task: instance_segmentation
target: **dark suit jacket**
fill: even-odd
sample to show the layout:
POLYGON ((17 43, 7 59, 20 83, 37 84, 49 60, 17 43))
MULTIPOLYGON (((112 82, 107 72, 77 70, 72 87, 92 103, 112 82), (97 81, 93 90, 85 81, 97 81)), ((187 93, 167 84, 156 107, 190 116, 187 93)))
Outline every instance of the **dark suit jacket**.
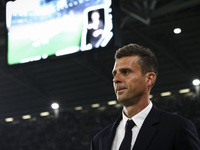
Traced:
MULTIPOLYGON (((190 121, 182 117, 159 110, 156 106, 153 106, 150 112, 146 118, 141 128, 135 143, 133 150, 200 150, 200 144, 198 135, 195 127, 193 123, 190 121)), ((118 125, 122 118, 122 116, 120 116, 114 123, 104 129, 93 138, 91 142, 91 150, 111 150, 112 144, 115 134, 116 129, 118 125)))

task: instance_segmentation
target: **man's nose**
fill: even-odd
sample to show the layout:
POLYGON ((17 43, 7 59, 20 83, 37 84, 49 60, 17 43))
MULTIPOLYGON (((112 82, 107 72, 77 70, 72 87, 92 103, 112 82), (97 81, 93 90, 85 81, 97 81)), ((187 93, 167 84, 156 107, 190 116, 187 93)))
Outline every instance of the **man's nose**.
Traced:
POLYGON ((119 74, 115 74, 114 79, 113 77, 113 82, 116 83, 122 82, 121 81, 121 76, 119 74))

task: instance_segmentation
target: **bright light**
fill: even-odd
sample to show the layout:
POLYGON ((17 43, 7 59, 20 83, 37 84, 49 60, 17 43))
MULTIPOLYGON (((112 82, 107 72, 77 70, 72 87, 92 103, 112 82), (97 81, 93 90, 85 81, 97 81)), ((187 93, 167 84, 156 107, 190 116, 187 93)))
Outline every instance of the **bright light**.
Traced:
POLYGON ((153 97, 153 95, 149 95, 149 98, 152 99, 153 97))
POLYGON ((195 79, 194 81, 193 79, 193 85, 197 86, 200 85, 200 80, 199 79, 195 79))
POLYGON ((108 105, 113 105, 117 104, 117 101, 115 100, 111 101, 110 102, 109 100, 108 105))
POLYGON ((5 120, 6 122, 10 122, 14 121, 14 119, 10 117, 11 118, 6 118, 5 120))
POLYGON ((161 93, 162 98, 163 97, 166 96, 170 96, 171 94, 171 92, 165 92, 161 93))
POLYGON ((78 110, 82 110, 84 108, 81 106, 76 106, 78 107, 73 108, 78 111, 78 110))
POLYGON ((59 104, 58 103, 54 103, 50 106, 54 109, 58 109, 59 108, 59 104))
POLYGON ((40 116, 44 117, 42 116, 48 116, 49 114, 49 112, 41 112, 40 115, 40 116))
POLYGON ((187 89, 183 89, 179 90, 179 93, 182 94, 190 92, 190 89, 188 87, 187 89))
POLYGON ((100 104, 96 103, 98 104, 92 104, 91 107, 94 108, 100 107, 100 104))
POLYGON ((102 111, 106 110, 106 106, 103 106, 98 109, 101 111, 102 111))
POLYGON ((123 106, 119 103, 118 103, 114 106, 117 108, 121 108, 123 106))
POLYGON ((179 28, 175 28, 174 31, 175 34, 180 34, 181 33, 181 29, 179 28))
POLYGON ((22 119, 30 119, 31 117, 31 115, 26 115, 22 116, 22 119))

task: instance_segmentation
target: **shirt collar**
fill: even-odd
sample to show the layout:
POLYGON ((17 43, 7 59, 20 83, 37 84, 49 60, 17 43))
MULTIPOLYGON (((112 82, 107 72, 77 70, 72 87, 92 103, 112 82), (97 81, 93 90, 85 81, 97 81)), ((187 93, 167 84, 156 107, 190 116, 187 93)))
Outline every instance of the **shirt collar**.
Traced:
POLYGON ((138 128, 140 129, 145 119, 149 113, 152 107, 152 102, 150 101, 149 105, 137 114, 131 118, 126 117, 124 113, 123 112, 122 110, 122 123, 125 128, 126 124, 127 120, 128 120, 132 119, 135 123, 138 128))

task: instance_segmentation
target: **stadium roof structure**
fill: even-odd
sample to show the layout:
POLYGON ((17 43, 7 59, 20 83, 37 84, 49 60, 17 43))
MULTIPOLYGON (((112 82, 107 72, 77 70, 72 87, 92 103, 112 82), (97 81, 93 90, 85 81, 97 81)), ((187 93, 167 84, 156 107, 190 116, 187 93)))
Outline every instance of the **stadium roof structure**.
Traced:
MULTIPOLYGON (((5 16, 5 8, 6 0, 1 0, 0 3, 0 118, 41 112, 49 110, 52 102, 58 102, 60 105, 60 109, 109 101, 115 99, 112 83, 112 76, 111 72, 114 62, 114 57, 115 49, 89 51, 79 54, 68 55, 53 59, 49 59, 30 63, 9 66, 6 62, 6 39, 5 16)), ((133 43, 140 44, 153 50, 158 59, 159 65, 159 75, 155 86, 151 94, 156 94, 168 91, 175 91, 186 88, 194 88, 191 81, 196 78, 200 78, 200 0, 183 1, 177 0, 120 0, 120 26, 122 38, 122 45, 133 43), (179 34, 174 34, 174 28, 180 28, 182 32, 179 34)))

